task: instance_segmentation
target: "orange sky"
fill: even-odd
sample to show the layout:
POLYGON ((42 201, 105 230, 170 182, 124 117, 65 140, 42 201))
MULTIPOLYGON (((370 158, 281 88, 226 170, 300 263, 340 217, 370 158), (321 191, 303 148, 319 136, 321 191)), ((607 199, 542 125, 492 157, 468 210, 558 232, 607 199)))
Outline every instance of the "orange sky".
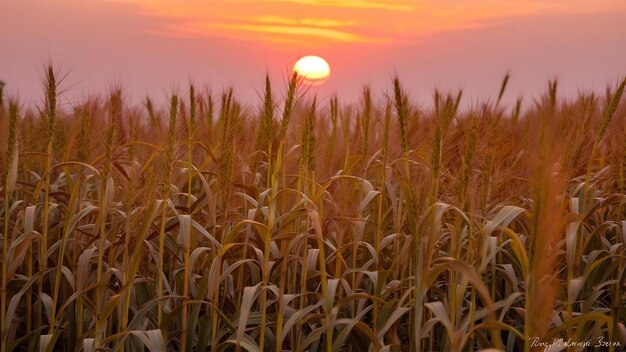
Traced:
POLYGON ((408 44, 444 31, 476 28, 495 23, 511 16, 520 17, 538 15, 569 15, 601 11, 626 7, 623 1, 572 0, 566 1, 540 1, 536 0, 510 1, 476 0, 418 1, 352 0, 269 0, 225 0, 203 1, 124 0, 120 2, 140 4, 141 14, 174 19, 178 21, 152 33, 188 37, 216 36, 244 40, 258 40, 274 43, 288 43, 297 48, 319 49, 338 44, 363 43, 377 44, 382 43, 408 44))
POLYGON ((327 58, 333 75, 318 91, 322 98, 335 92, 353 100, 362 84, 369 84, 380 93, 384 93, 394 72, 398 72, 416 100, 428 102, 432 89, 464 89, 472 100, 477 101, 494 95, 502 77, 508 70, 511 74, 512 99, 520 94, 537 96, 549 78, 559 77, 564 94, 573 94, 580 89, 602 89, 626 71, 626 3, 622 0, 460 0, 400 1, 378 0, 93 0, 47 0, 31 1, 5 0, 0 3, 0 79, 6 81, 9 92, 17 92, 28 102, 37 102, 39 95, 39 74, 43 62, 50 58, 68 73, 63 100, 72 102, 92 92, 103 92, 112 84, 122 84, 131 99, 140 100, 146 93, 159 98, 178 86, 185 86, 189 79, 216 89, 232 84, 243 99, 254 102, 267 70, 276 83, 281 83, 295 60, 301 55, 314 54, 327 58))

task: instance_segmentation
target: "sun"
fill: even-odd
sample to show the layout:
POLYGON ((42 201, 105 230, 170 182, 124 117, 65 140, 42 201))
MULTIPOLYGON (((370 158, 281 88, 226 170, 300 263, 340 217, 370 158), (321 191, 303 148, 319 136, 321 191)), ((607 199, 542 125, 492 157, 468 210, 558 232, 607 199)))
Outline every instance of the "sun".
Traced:
POLYGON ((318 85, 324 83, 330 74, 330 67, 327 61, 322 58, 318 56, 309 55, 300 58, 294 65, 293 70, 307 82, 313 84, 318 85))

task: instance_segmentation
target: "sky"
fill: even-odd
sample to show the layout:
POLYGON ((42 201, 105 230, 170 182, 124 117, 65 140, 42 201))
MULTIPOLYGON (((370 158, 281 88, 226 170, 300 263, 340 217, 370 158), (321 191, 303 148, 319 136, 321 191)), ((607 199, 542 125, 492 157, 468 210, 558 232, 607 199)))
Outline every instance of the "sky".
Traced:
POLYGON ((626 1, 620 0, 426 0, 403 1, 377 0, 0 0, 0 79, 7 83, 5 90, 11 95, 18 95, 24 104, 36 106, 43 98, 41 79, 44 65, 50 59, 64 78, 61 87, 60 105, 70 105, 92 94, 102 94, 114 86, 121 86, 129 100, 139 103, 147 95, 164 102, 172 91, 185 92, 189 82, 217 93, 231 85, 240 99, 249 104, 259 103, 266 73, 280 92, 296 60, 303 55, 317 55, 326 59, 331 67, 331 78, 309 91, 323 100, 336 93, 342 101, 356 101, 364 84, 381 96, 389 91, 392 77, 397 74, 415 102, 429 104, 435 89, 446 91, 463 90, 467 101, 474 104, 494 97, 506 72, 511 76, 507 102, 521 96, 530 100, 545 91, 549 79, 559 79, 560 94, 573 98, 580 91, 603 91, 607 84, 615 84, 626 71, 626 1))

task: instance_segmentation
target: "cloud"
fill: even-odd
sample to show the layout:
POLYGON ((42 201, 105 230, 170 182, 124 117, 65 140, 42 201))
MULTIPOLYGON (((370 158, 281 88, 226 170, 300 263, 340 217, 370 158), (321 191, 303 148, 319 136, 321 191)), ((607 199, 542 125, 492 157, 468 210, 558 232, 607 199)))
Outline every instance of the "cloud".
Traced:
MULTIPOLYGON (((359 0, 265 0, 265 2, 286 2, 307 5, 331 7, 366 9, 376 9, 407 12, 415 10, 416 6, 406 1, 403 2, 399 1, 381 1, 359 0)), ((242 0, 245 1, 249 0, 242 0)))
POLYGON ((614 8, 624 8, 623 0, 598 0, 593 3, 589 0, 535 0, 506 2, 491 0, 446 0, 442 1, 428 0, 215 0, 209 1, 181 0, 174 4, 167 0, 108 0, 138 3, 141 15, 163 17, 163 27, 152 31, 153 34, 164 35, 171 31, 170 35, 189 37, 213 36, 235 39, 290 43, 305 45, 339 42, 344 43, 393 43, 401 45, 423 41, 450 31, 490 27, 513 18, 541 15, 570 15, 614 8), (313 44, 311 38, 317 39, 313 44))
POLYGON ((192 26, 188 26, 185 31, 199 34, 204 33, 209 34, 212 30, 216 29, 240 31, 260 33, 271 34, 289 37, 313 37, 331 40, 339 42, 375 43, 388 42, 389 38, 373 37, 367 36, 331 28, 327 28, 294 24, 295 25, 263 24, 229 23, 199 23, 192 26))
POLYGON ((255 18, 255 21, 264 24, 285 25, 291 25, 289 26, 299 25, 317 27, 326 27, 330 28, 343 27, 348 27, 353 26, 357 24, 357 22, 352 20, 341 20, 326 18, 310 18, 296 19, 278 16, 262 16, 255 18))

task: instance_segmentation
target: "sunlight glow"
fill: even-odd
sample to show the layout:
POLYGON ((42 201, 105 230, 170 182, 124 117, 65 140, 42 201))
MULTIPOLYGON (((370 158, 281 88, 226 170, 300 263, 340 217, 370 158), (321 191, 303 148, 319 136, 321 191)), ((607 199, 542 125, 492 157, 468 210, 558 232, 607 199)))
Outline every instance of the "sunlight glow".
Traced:
POLYGON ((293 69, 297 74, 305 79, 308 83, 317 84, 321 84, 329 77, 330 73, 330 67, 328 63, 322 58, 318 56, 304 56, 298 60, 295 64, 293 69))

